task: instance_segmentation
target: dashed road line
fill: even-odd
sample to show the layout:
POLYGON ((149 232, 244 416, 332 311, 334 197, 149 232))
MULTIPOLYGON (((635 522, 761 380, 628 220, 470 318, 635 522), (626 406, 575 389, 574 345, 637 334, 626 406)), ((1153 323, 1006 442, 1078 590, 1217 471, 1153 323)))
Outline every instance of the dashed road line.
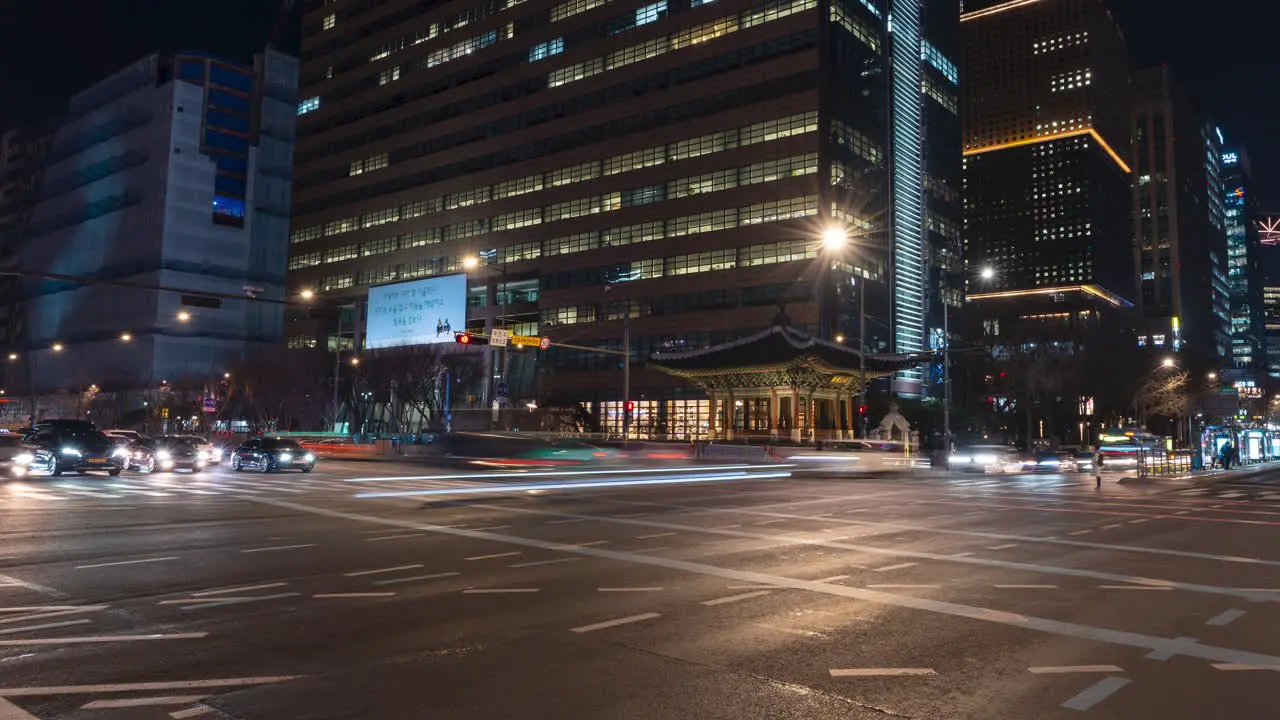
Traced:
POLYGON ((1142 585, 1098 585, 1098 589, 1131 590, 1162 591, 1172 591, 1174 588, 1166 586, 1142 585))
POLYGON ((15 697, 81 694, 97 694, 210 688, 237 687, 271 684, 296 679, 301 676, 266 676, 222 679, 114 684, 23 687, 17 688, 0 688, 0 697, 15 697))
POLYGON ((1033 674, 1061 674, 1084 673, 1120 673, 1124 672, 1123 668, 1113 665, 1100 665, 1051 666, 1038 666, 1028 667, 1028 671, 1033 674))
POLYGON ((1205 623, 1207 625, 1220 627, 1225 626, 1245 615, 1245 611, 1234 609, 1229 609, 1212 618, 1205 623))
POLYGON ((938 589, 943 586, 939 584, 872 584, 865 587, 876 589, 938 589))
POLYGON ((158 706, 188 704, 202 700, 208 696, 202 695, 194 696, 159 696, 135 698, 127 698, 95 700, 85 704, 80 709, 84 710, 158 706))
MULTIPOLYGON (((72 644, 101 643, 139 641, 198 639, 207 637, 208 633, 201 632, 197 633, 159 634, 137 635, 102 636, 56 638, 45 638, 18 640, 0 640, 0 646, 22 646, 72 644)), ((0 695, 11 695, 11 693, 0 693, 0 695)))
POLYGON ((880 572, 887 572, 912 567, 918 565, 918 563, 912 562, 905 562, 878 568, 872 568, 873 571, 880 572))
POLYGON ((903 676, 916 676, 937 675, 933 668, 903 668, 864 668, 842 669, 831 669, 829 672, 832 677, 880 677, 903 676))
POLYGON ((1000 550, 1012 548, 1018 545, 1015 543, 1009 543, 996 546, 992 546, 985 548, 991 550, 1000 550))
POLYGON ((431 574, 401 578, 397 578, 379 581, 375 581, 371 584, 380 586, 397 584, 457 576, 461 574, 458 572, 443 572, 431 574))
POLYGON ((354 592, 352 593, 327 593, 315 594, 311 597, 318 599, 364 598, 391 597, 397 594, 394 592, 354 592))
POLYGON ((702 605, 708 606, 712 606, 730 603, 757 597, 767 595, 772 592, 768 590, 751 592, 730 596, 718 598, 701 602, 702 605))
POLYGON ((408 534, 401 534, 386 536, 382 536, 370 538, 366 538, 364 542, 373 542, 394 540, 417 537, 423 537, 427 536, 427 533, 410 533, 408 534))
POLYGON ((473 588, 464 590, 462 594, 498 594, 521 593, 535 593, 540 591, 540 588, 473 588))
POLYGON ((523 553, 519 551, 513 551, 511 552, 497 553, 463 558, 467 561, 474 561, 517 556, 523 553))
POLYGON ((76 570, 129 565, 167 561, 178 560, 177 556, 162 557, 136 560, 102 563, 76 566, 76 570))
POLYGON ((242 550, 242 554, 280 551, 313 547, 317 545, 313 543, 309 543, 305 544, 300 544, 280 546, 257 548, 242 550))
POLYGON ((673 536, 680 534, 676 532, 664 532, 662 533, 658 533, 642 535, 635 538, 639 540, 650 539, 673 536))
POLYGON ((291 592, 264 596, 257 596, 214 600, 208 601, 197 601, 196 604, 179 606, 181 610, 203 609, 271 600, 281 599, 298 596, 301 593, 291 592))
POLYGON ((596 541, 572 544, 575 547, 589 547, 596 546, 609 543, 609 540, 600 540, 596 541))
POLYGON ((360 571, 344 574, 344 577, 357 577, 381 574, 422 568, 424 566, 420 564, 413 564, 379 569, 360 571))
POLYGON ((284 587, 287 583, 281 582, 254 585, 210 590, 190 593, 191 597, 201 597, 221 595, 242 592, 279 587, 284 587))
POLYGON ((90 623, 91 621, 86 618, 77 620, 18 627, 0 630, 0 635, 14 634, 33 631, 59 628, 90 623))
POLYGON ((1091 529, 1085 529, 1068 533, 1069 535, 1076 536, 1090 534, 1094 531, 1091 529))
POLYGON ((48 612, 26 613, 15 615, 7 615, 0 618, 0 624, 5 624, 17 622, 23 622, 40 619, 44 619, 63 616, 104 610, 110 606, 104 605, 98 605, 96 606, 85 606, 48 612))
POLYGON ((510 568, 521 568, 575 562, 581 561, 581 558, 564 558, 531 562, 520 563, 509 565, 510 568))
POLYGON ((992 587, 999 589, 1058 589, 1059 586, 1055 585, 1041 584, 997 584, 992 587))
POLYGON ((597 623, 580 627, 572 628, 571 631, 575 633, 585 633, 617 626, 639 622, 653 618, 660 617, 660 613, 645 613, 643 614, 635 615, 597 623))
POLYGON ((1258 665, 1231 663, 1212 663, 1211 666, 1220 671, 1280 671, 1280 664, 1274 665, 1258 665))
POLYGON ((205 705, 200 705, 191 708, 170 713, 169 717, 175 720, 186 720, 208 714, 214 712, 213 708, 205 705))
POLYGON ((599 592, 658 592, 663 590, 665 588, 659 587, 601 587, 596 589, 599 592))
POLYGON ((1131 683, 1130 679, 1112 676, 1105 678, 1073 697, 1064 702, 1061 706, 1065 708, 1080 711, 1086 711, 1108 698, 1116 692, 1131 683))

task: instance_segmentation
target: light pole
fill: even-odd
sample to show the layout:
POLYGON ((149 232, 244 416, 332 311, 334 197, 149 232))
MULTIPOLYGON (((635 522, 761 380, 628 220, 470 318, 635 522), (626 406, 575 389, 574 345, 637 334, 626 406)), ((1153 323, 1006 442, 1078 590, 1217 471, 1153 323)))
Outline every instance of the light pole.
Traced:
MULTIPOLYGON (((507 270, 505 264, 497 265, 491 265, 487 263, 482 263, 479 257, 471 256, 464 259, 463 265, 467 270, 482 268, 498 273, 501 279, 500 291, 501 295, 501 311, 498 319, 503 329, 507 329, 507 270)), ((509 337, 508 343, 501 346, 499 356, 499 375, 500 381, 505 383, 507 373, 508 351, 509 337)), ((498 418, 495 408, 493 420, 496 424, 498 418)), ((492 385, 492 378, 488 378, 488 385, 492 385)))
MULTIPOLYGON (((865 308, 867 279, 864 272, 863 277, 858 279, 857 284, 859 296, 858 302, 859 320, 859 407, 865 407, 867 400, 866 361, 866 315, 865 308)), ((841 251, 849 244, 850 238, 846 229, 839 226, 833 226, 826 229, 822 235, 822 244, 828 251, 835 252, 841 251)), ((865 417, 860 415, 864 426, 861 430, 860 436, 866 436, 865 417)))
MULTIPOLYGON (((336 311, 336 326, 334 344, 334 366, 332 382, 333 383, 331 399, 334 416, 334 422, 335 430, 338 424, 339 402, 339 392, 341 368, 342 332, 342 319, 344 307, 335 301, 333 305, 336 311)), ((299 292, 299 297, 309 304, 317 298, 317 293, 310 289, 304 289, 299 292)))

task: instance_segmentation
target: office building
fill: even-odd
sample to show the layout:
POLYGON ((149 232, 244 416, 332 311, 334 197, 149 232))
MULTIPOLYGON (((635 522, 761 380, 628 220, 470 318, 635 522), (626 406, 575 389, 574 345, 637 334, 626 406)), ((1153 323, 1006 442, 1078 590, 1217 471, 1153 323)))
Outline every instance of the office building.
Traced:
POLYGON ((1253 191, 1249 157, 1243 148, 1228 146, 1222 156, 1225 227, 1227 248, 1227 269, 1230 297, 1231 365, 1243 371, 1259 370, 1265 363, 1263 300, 1263 276, 1257 219, 1257 200, 1253 191))
MULTIPOLYGON (((49 134, 33 128, 15 128, 0 136, 0 269, 16 270, 18 266, 18 250, 28 227, 49 138, 49 134)), ((15 275, 0 277, 0 345, 12 349, 20 339, 22 332, 22 316, 19 290, 21 285, 15 275)), ((6 365, 4 374, 5 386, 13 385, 13 369, 6 365)))
POLYGON ((1259 213, 1257 225, 1264 280, 1263 288, 1264 342, 1266 353, 1266 370, 1269 377, 1280 379, 1280 250, 1275 247, 1280 244, 1280 213, 1259 213))
MULTIPOLYGON (((629 322, 633 356, 641 361, 656 350, 693 349, 752 334, 769 325, 781 306, 802 329, 856 346, 862 325, 857 304, 865 289, 868 350, 913 352, 927 349, 942 318, 937 289, 959 266, 958 72, 955 61, 958 3, 953 0, 644 0, 535 0, 438 6, 395 0, 378 5, 314 1, 304 9, 297 171, 289 284, 349 308, 340 329, 331 320, 304 318, 289 328, 290 346, 360 347, 368 286, 459 271, 466 257, 481 257, 485 266, 470 270, 470 326, 481 331, 500 326, 586 347, 621 350, 624 318, 629 322), (823 254, 821 238, 833 226, 848 232, 849 246, 823 254)), ((512 399, 586 405, 602 424, 616 422, 623 397, 617 358, 581 350, 557 349, 512 358, 512 399)), ((636 366, 631 396, 656 417, 707 416, 710 407, 702 394, 636 366)), ((898 377, 897 388, 912 395, 927 392, 924 368, 898 377)))
POLYGON ((962 125, 964 148, 964 232, 968 290, 964 324, 971 341, 988 347, 989 367, 970 369, 971 397, 984 398, 1018 415, 1016 433, 1029 442, 1041 437, 1087 443, 1089 423, 1111 410, 1106 378, 1085 363, 1103 347, 1136 340, 1128 323, 1134 311, 1135 279, 1130 220, 1130 89, 1126 42, 1103 0, 967 2, 961 18, 962 125))
POLYGON ((1218 371, 1230 357, 1231 348, 1223 196, 1221 191, 1222 132, 1203 118, 1165 65, 1137 71, 1133 77, 1133 148, 1130 162, 1134 172, 1132 209, 1136 304, 1142 318, 1137 344, 1166 354, 1171 351, 1184 353, 1187 367, 1201 372, 1218 371))
POLYGON ((49 144, 30 220, 17 252, 23 270, 56 277, 26 282, 26 331, 19 349, 28 373, 26 390, 37 394, 129 391, 188 381, 198 384, 222 373, 257 348, 282 341, 281 305, 252 301, 245 296, 282 300, 287 250, 293 137, 296 102, 296 59, 269 50, 248 67, 198 53, 148 56, 73 96, 49 144))

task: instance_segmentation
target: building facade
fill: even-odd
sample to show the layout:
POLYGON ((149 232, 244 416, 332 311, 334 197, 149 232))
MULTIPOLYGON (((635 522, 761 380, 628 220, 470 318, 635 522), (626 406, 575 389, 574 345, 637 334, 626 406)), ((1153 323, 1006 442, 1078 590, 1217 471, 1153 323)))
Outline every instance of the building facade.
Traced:
POLYGON ((284 272, 287 258, 293 136, 296 104, 296 59, 268 50, 250 68, 196 53, 146 57, 72 97, 66 116, 52 135, 29 224, 17 253, 23 270, 44 276, 28 280, 25 289, 26 332, 16 352, 25 357, 27 392, 133 391, 188 379, 197 383, 218 376, 257 347, 275 345, 282 340, 284 272))
POLYGON ((1248 156, 1243 148, 1228 146, 1222 156, 1223 176, 1222 194, 1224 198, 1228 285, 1230 294, 1231 365, 1243 371, 1257 371, 1265 365, 1265 321, 1263 313, 1263 275, 1259 239, 1257 201, 1251 183, 1251 168, 1248 156))
POLYGON ((1231 353, 1228 287, 1225 282, 1227 261, 1221 184, 1222 132, 1202 117, 1165 65, 1137 71, 1133 77, 1133 148, 1130 162, 1134 172, 1132 204, 1135 302, 1142 319, 1137 343, 1160 352, 1184 352, 1191 368, 1204 372, 1220 369, 1231 353))
MULTIPOLYGON (((926 349, 940 317, 937 274, 957 265, 958 199, 958 104, 954 0, 531 0, 426 7, 406 0, 363 6, 340 1, 305 6, 290 286, 348 308, 341 329, 328 320, 303 318, 289 330, 291 346, 360 347, 367 287, 462 270, 466 257, 481 257, 483 266, 469 271, 469 326, 482 331, 504 323, 520 334, 539 334, 583 347, 621 350, 625 320, 637 360, 661 350, 697 349, 752 334, 769 325, 781 305, 804 330, 855 345, 865 326, 867 350, 912 352, 926 349), (821 239, 834 227, 848 233, 847 246, 824 251, 821 239)), ((583 350, 559 349, 513 357, 511 393, 517 399, 588 404, 603 424, 618 423, 623 397, 618 358, 583 350)), ((710 407, 700 392, 638 366, 632 374, 633 397, 644 414, 706 418, 710 407)), ((926 368, 904 372, 895 382, 903 393, 928 393, 926 368)))

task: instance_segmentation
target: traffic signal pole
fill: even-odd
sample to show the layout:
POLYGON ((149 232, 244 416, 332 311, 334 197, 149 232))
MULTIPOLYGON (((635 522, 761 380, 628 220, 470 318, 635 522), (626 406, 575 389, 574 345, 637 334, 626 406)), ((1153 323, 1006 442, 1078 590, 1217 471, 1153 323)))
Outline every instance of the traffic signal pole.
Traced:
POLYGON ((630 361, 631 357, 630 348, 629 307, 629 300, 624 311, 623 324, 623 342, 624 346, 623 375, 623 407, 624 411, 623 426, 623 441, 625 446, 629 437, 629 429, 631 421, 630 398, 630 361))

